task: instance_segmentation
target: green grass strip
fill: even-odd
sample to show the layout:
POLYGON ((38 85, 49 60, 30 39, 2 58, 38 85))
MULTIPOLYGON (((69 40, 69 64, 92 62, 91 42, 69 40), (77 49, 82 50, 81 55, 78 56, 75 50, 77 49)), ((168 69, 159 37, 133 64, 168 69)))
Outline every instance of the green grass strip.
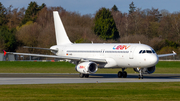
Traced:
POLYGON ((70 100, 77 101, 81 100, 90 101, 99 101, 103 100, 108 101, 115 101, 119 100, 123 101, 127 101, 131 100, 136 101, 142 100, 141 101, 159 100, 166 101, 179 101, 180 99, 180 95, 179 97, 180 91, 180 83, 178 82, 165 82, 163 83, 111 83, 81 84, 52 84, 32 85, 1 85, 0 88, 0 100, 3 101, 7 101, 5 100, 12 101, 22 101, 26 100, 41 101, 53 101, 51 100, 60 101, 58 100, 65 101, 72 101, 70 100))

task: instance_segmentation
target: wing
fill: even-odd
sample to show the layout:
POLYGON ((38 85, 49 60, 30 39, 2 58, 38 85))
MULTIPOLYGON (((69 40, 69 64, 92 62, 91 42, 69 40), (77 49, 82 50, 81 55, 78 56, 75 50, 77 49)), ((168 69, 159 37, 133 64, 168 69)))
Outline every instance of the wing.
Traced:
POLYGON ((162 54, 158 55, 158 57, 162 57, 171 56, 177 55, 176 54, 173 50, 173 53, 167 54, 162 54))
POLYGON ((7 52, 7 54, 21 55, 30 56, 43 57, 52 58, 65 59, 73 60, 80 61, 90 61, 103 63, 107 63, 106 60, 107 59, 93 58, 87 58, 77 57, 63 56, 51 55, 37 54, 25 53, 21 53, 7 52))

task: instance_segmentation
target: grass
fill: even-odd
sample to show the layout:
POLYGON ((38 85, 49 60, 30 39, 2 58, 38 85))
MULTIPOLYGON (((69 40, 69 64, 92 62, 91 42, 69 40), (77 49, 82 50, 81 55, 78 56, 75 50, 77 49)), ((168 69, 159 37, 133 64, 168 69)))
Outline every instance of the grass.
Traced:
MULTIPOLYGON (((115 101, 120 100, 125 101, 130 100, 137 101, 141 100, 146 101, 152 100, 175 101, 179 101, 180 99, 180 83, 178 82, 164 82, 162 83, 108 83, 74 84, 44 84, 22 85, 0 85, 0 101, 22 101, 26 100, 31 101, 50 101, 54 100, 59 101, 59 100, 64 101, 70 101, 72 100, 77 101, 81 100, 92 101, 92 100, 97 101, 105 100, 106 101, 115 101)), ((0 72, 3 73, 77 73, 74 69, 75 65, 69 63, 63 62, 0 62, 0 72)), ((162 62, 160 61, 157 65, 156 72, 154 73, 180 73, 180 62, 162 62)), ((97 73, 117 73, 118 69, 99 69, 97 73)), ((134 73, 135 72, 131 69, 127 69, 128 74, 130 72, 134 73)))
POLYGON ((65 101, 73 100, 77 101, 81 100, 90 101, 96 101, 103 100, 107 101, 128 100, 132 100, 136 101, 141 100, 145 101, 154 100, 159 100, 168 101, 172 100, 175 101, 179 101, 180 99, 180 95, 179 97, 180 91, 180 83, 178 82, 172 82, 168 83, 164 82, 166 83, 106 83, 86 84, 55 84, 27 85, 1 85, 0 88, 0 100, 3 101, 7 100, 18 101, 28 100, 39 101, 50 101, 55 100, 59 101, 60 100, 62 101, 67 100, 65 101))
POLYGON ((67 62, 29 62, 11 61, 13 62, 9 61, 5 61, 7 62, 0 62, 0 72, 3 73, 73 73, 77 72, 75 70, 75 65, 72 64, 67 62))
POLYGON ((159 61, 159 63, 155 66, 157 67, 155 73, 174 73, 179 74, 180 72, 180 61, 159 61))
MULTIPOLYGON (((6 61, 7 62, 1 61, 0 64, 0 73, 78 73, 75 70, 75 65, 67 62, 28 62, 12 61, 14 62, 6 61)), ((160 62, 156 65, 156 69, 155 73, 180 73, 180 62, 178 61, 158 61, 160 62)), ((120 68, 118 69, 98 69, 97 73, 116 73, 121 70, 120 68)), ((129 73, 135 73, 132 68, 130 68, 125 70, 129 73)))
POLYGON ((159 61, 157 65, 155 65, 159 68, 180 68, 180 61, 159 61))

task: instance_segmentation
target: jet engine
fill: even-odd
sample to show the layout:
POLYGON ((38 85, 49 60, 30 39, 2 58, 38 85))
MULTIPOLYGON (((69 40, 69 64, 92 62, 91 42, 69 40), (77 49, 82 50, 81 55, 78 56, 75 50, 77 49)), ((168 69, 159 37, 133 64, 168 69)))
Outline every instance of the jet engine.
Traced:
MULTIPOLYGON (((144 74, 150 74, 154 73, 154 72, 156 68, 155 66, 151 66, 153 67, 143 68, 142 71, 144 74)), ((140 69, 138 68, 134 68, 134 71, 139 73, 140 69)))
POLYGON ((95 73, 98 69, 98 67, 96 63, 92 62, 83 62, 79 64, 75 67, 76 71, 77 71, 84 74, 91 74, 95 73))

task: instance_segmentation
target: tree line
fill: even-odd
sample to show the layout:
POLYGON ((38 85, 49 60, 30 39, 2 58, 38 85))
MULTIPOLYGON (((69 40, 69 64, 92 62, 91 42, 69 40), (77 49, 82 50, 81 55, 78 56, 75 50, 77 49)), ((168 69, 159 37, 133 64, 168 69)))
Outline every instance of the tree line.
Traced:
POLYGON ((39 5, 35 2, 30 2, 27 9, 23 8, 14 8, 10 5, 7 9, 0 2, 0 51, 4 50, 14 52, 28 52, 50 54, 46 51, 29 49, 25 49, 21 46, 40 47, 48 48, 51 46, 56 44, 54 27, 53 16, 53 11, 58 11, 60 15, 65 28, 68 35, 71 41, 77 43, 89 43, 93 41, 95 43, 120 43, 118 42, 127 43, 137 43, 140 41, 141 43, 149 45, 153 48, 159 53, 168 53, 173 50, 177 52, 179 51, 180 39, 180 12, 170 13, 166 10, 159 10, 154 8, 148 9, 142 9, 135 7, 133 1, 129 6, 129 13, 122 13, 115 5, 110 9, 104 7, 99 9, 94 15, 90 14, 82 15, 80 13, 67 11, 61 7, 46 7, 46 4, 39 5))

